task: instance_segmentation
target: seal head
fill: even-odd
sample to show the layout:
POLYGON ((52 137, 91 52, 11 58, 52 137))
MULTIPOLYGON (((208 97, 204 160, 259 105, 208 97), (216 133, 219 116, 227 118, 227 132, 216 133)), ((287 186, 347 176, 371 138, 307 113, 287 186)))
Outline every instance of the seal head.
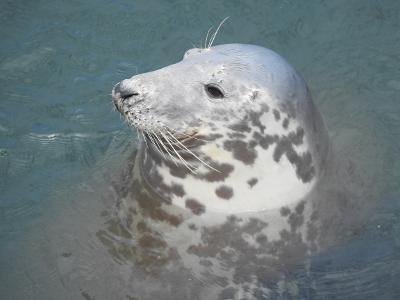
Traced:
POLYGON ((323 122, 311 99, 307 86, 294 69, 281 57, 273 51, 258 46, 238 44, 227 44, 204 49, 191 49, 186 52, 182 61, 155 71, 134 76, 117 84, 112 93, 114 104, 130 125, 136 127, 143 138, 140 148, 141 175, 153 190, 169 203, 190 209, 194 214, 201 214, 208 210, 226 214, 275 209, 298 202, 310 192, 323 171, 329 150, 328 136, 323 122))

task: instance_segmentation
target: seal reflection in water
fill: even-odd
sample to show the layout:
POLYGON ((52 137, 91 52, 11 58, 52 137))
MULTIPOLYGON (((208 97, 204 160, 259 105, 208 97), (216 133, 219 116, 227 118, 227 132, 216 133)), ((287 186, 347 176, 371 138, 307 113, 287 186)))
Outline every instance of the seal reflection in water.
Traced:
POLYGON ((132 262, 154 276, 159 272, 179 265, 201 280, 215 283, 221 287, 215 294, 222 299, 248 299, 270 295, 272 287, 285 276, 291 267, 318 250, 320 230, 318 216, 313 209, 313 193, 324 172, 329 153, 329 140, 324 124, 312 101, 307 87, 303 80, 285 60, 272 51, 259 46, 236 44, 226 44, 203 49, 192 49, 186 52, 182 61, 159 70, 134 76, 117 84, 112 91, 113 103, 129 124, 137 129, 141 139, 137 154, 124 179, 117 189, 120 200, 118 204, 118 218, 110 222, 109 230, 99 231, 98 236, 118 259, 132 262))

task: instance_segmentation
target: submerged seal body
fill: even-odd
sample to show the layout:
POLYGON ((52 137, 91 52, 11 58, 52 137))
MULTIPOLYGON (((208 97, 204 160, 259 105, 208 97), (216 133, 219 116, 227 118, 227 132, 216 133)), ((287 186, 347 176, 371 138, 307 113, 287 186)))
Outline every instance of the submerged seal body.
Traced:
POLYGON ((272 51, 259 46, 236 44, 226 44, 203 49, 192 49, 186 52, 182 61, 159 70, 134 76, 117 84, 112 91, 114 104, 130 125, 134 126, 142 138, 132 169, 120 192, 119 217, 107 232, 102 232, 98 235, 119 258, 131 260, 148 271, 165 267, 173 260, 196 276, 221 281, 219 295, 222 299, 244 297, 248 299, 256 295, 267 294, 269 280, 281 278, 287 267, 318 248, 318 218, 313 210, 313 193, 325 170, 330 150, 328 135, 321 117, 314 105, 305 82, 284 59, 272 51), (116 235, 136 239, 134 245, 127 245, 112 237, 116 235))

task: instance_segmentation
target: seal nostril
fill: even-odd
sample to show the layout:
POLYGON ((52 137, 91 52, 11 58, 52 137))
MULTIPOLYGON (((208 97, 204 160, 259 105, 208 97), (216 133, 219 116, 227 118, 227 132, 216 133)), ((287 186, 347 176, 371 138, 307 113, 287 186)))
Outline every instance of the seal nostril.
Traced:
POLYGON ((123 101, 133 96, 137 96, 140 94, 132 89, 126 88, 126 86, 121 86, 121 83, 118 83, 114 88, 114 93, 118 95, 122 100, 123 101))
POLYGON ((136 92, 132 92, 134 93, 120 93, 122 99, 125 100, 129 98, 134 96, 138 96, 140 94, 136 92))

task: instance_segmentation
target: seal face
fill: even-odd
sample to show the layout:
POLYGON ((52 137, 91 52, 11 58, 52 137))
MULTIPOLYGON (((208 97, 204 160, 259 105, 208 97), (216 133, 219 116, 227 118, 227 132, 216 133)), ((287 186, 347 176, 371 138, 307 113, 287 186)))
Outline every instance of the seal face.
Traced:
POLYGON ((285 206, 296 204, 310 193, 323 171, 329 148, 329 144, 325 127, 319 114, 313 104, 306 84, 291 66, 282 58, 272 51, 259 46, 236 44, 227 44, 204 49, 191 49, 186 52, 182 61, 153 72, 137 75, 122 81, 114 87, 112 93, 114 104, 130 125, 136 127, 143 138, 139 151, 140 175, 152 190, 168 203, 181 207, 198 216, 210 211, 225 215, 268 210, 278 210, 285 206))

